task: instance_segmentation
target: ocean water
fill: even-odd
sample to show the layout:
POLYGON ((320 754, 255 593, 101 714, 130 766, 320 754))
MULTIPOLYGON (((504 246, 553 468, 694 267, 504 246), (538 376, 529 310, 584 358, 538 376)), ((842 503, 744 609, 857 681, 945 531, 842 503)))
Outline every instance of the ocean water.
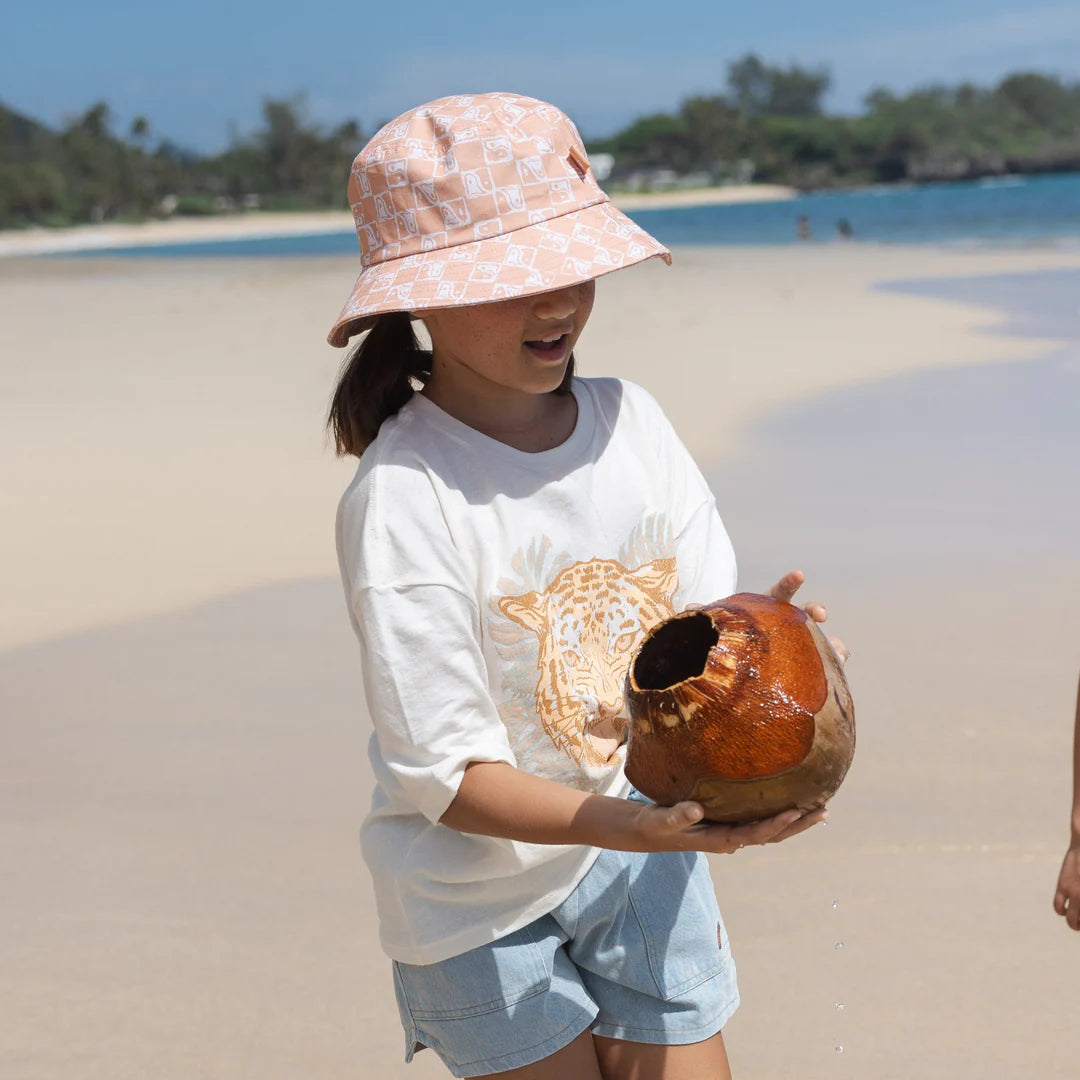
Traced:
MULTIPOLYGON (((784 201, 633 211, 628 215, 667 245, 766 245, 839 242, 837 223, 843 219, 851 225, 854 242, 1014 246, 1035 244, 1080 245, 1080 172, 1032 177, 1007 177, 952 184, 897 185, 803 195, 784 201), (796 239, 796 221, 800 216, 808 217, 812 234, 808 242, 796 239)), ((80 252, 84 256, 200 257, 215 256, 312 256, 356 254, 359 246, 352 230, 334 234, 261 238, 134 248, 114 248, 80 252)))
POLYGON ((1067 239, 1080 244, 1080 173, 1026 178, 1013 177, 962 183, 875 187, 849 191, 808 194, 784 202, 644 211, 630 215, 666 244, 780 244, 796 242, 795 223, 800 215, 810 220, 811 242, 837 242, 837 222, 847 221, 853 231, 853 239, 881 243, 921 243, 1019 245, 1067 239))

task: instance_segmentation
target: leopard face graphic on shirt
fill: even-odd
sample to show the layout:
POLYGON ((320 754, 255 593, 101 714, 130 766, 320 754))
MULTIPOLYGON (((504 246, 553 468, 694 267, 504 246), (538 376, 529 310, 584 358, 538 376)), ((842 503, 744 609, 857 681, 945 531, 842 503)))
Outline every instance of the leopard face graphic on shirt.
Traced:
POLYGON ((674 614, 673 599, 679 584, 677 564, 664 520, 650 519, 620 552, 618 559, 600 558, 572 562, 552 556, 546 539, 514 560, 520 578, 527 566, 545 582, 542 586, 492 598, 489 625, 507 665, 504 682, 510 704, 504 715, 520 765, 556 779, 565 768, 553 767, 552 748, 573 771, 606 772, 619 745, 625 740, 624 680, 637 645, 652 627, 674 614), (496 613, 515 625, 499 624, 496 613))

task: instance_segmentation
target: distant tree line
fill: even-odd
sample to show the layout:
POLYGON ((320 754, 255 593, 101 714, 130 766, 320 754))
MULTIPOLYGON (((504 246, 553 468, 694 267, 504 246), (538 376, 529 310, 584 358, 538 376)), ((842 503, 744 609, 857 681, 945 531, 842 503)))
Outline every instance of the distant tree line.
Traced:
POLYGON ((249 137, 233 137, 228 150, 216 155, 196 155, 166 140, 155 140, 147 118, 136 117, 125 137, 114 133, 108 104, 98 103, 56 133, 0 105, 0 228, 34 224, 57 225, 106 220, 142 220, 179 214, 210 214, 255 207, 274 210, 346 208, 345 183, 351 162, 365 140, 357 121, 349 121, 326 133, 306 120, 303 97, 263 101, 261 128, 249 137))
MULTIPOLYGON (((903 96, 878 88, 865 97, 865 111, 857 116, 825 115, 821 102, 831 83, 828 70, 772 66, 751 53, 728 66, 725 93, 688 97, 675 112, 643 116, 610 138, 589 141, 590 154, 609 153, 615 163, 607 183, 611 188, 720 183, 751 179, 789 184, 804 189, 904 181, 953 180, 1008 173, 1080 170, 1080 84, 1037 73, 1013 73, 991 89, 970 85, 925 87, 903 96)), ((0 227, 110 220, 137 220, 181 214, 207 214, 255 207, 272 210, 344 207, 348 167, 365 139, 359 123, 351 120, 327 132, 307 118, 303 97, 264 101, 261 128, 246 137, 234 136, 224 153, 198 156, 155 136, 148 119, 138 116, 125 134, 116 134, 108 105, 100 102, 56 132, 0 105, 0 227)))
POLYGON ((1011 74, 990 90, 967 83, 956 86, 932 85, 901 96, 879 87, 867 95, 863 114, 851 117, 825 115, 820 101, 831 83, 828 71, 768 65, 751 53, 728 66, 726 94, 689 97, 676 112, 644 116, 611 138, 590 143, 590 153, 605 152, 614 156, 611 186, 635 181, 644 185, 661 170, 711 183, 750 178, 810 189, 869 183, 966 179, 999 174, 1080 170, 1080 82, 1067 84, 1055 77, 1034 73, 1011 74))

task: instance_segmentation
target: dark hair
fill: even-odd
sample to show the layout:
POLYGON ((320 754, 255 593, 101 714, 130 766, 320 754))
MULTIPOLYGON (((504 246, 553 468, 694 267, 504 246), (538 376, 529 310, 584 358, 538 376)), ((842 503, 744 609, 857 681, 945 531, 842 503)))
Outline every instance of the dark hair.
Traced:
MULTIPOLYGON (((398 312, 378 316, 371 328, 346 357, 331 402, 327 422, 338 456, 353 455, 359 457, 376 436, 383 421, 396 414, 431 375, 431 350, 422 349, 413 329, 411 315, 398 312)), ((572 353, 563 380, 554 393, 569 394, 575 366, 572 353)))

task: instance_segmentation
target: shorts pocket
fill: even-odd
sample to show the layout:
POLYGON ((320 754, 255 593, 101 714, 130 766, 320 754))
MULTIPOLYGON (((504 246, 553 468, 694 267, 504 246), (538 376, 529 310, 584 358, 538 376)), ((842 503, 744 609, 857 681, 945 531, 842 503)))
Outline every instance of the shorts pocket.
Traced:
POLYGON ((394 962, 400 1009, 414 1020, 453 1020, 497 1011, 550 989, 552 974, 551 964, 529 926, 525 927, 493 942, 431 965, 414 965, 394 962))
POLYGON ((649 972, 661 999, 670 1000, 719 974, 728 966, 727 942, 706 858, 698 853, 669 852, 648 854, 629 887, 630 907, 642 933, 649 972))

